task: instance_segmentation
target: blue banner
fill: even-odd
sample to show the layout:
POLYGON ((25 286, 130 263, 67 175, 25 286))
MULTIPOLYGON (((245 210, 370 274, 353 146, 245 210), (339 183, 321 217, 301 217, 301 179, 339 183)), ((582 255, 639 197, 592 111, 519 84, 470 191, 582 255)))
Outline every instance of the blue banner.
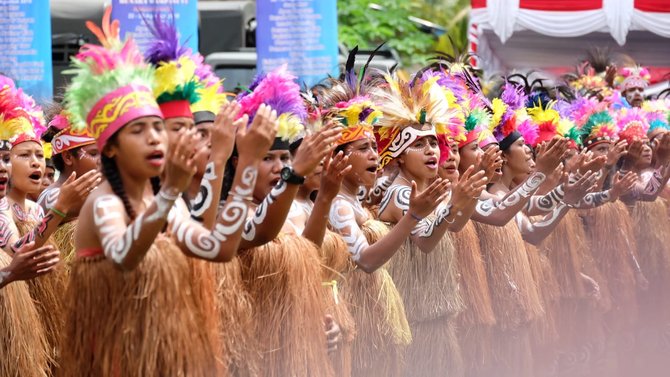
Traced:
POLYGON ((37 102, 51 101, 53 94, 52 59, 51 42, 51 24, 49 0, 1 0, 0 5, 0 65, 0 73, 12 78, 20 88, 34 97, 37 102))
POLYGON ((283 64, 288 64, 289 71, 298 76, 301 84, 313 85, 330 75, 335 76, 339 75, 338 60, 337 13, 336 0, 257 0, 257 22, 256 37, 258 58, 257 63, 257 69, 262 72, 268 72, 283 64))
POLYGON ((197 0, 112 0, 112 18, 120 21, 120 27, 121 37, 125 38, 126 33, 130 33, 137 42, 143 52, 153 38, 142 18, 146 18, 149 22, 153 16, 154 12, 160 12, 161 16, 167 18, 174 17, 181 43, 189 47, 194 51, 198 51, 198 21, 197 0))

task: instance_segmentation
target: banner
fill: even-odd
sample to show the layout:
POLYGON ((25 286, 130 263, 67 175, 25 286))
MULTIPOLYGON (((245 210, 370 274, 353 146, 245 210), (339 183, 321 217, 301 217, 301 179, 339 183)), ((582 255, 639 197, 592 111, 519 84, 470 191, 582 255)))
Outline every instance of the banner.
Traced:
POLYGON ((1 0, 0 5, 0 65, 0 73, 1 73, 15 80, 16 85, 35 98, 37 102, 51 101, 53 94, 52 60, 51 41, 51 24, 49 0, 1 0))
POLYGON ((143 52, 153 38, 143 19, 144 17, 150 22, 155 12, 160 12, 161 16, 165 18, 174 17, 181 43, 189 47, 194 51, 198 51, 198 21, 197 0, 112 0, 112 18, 119 20, 121 37, 123 39, 127 33, 131 33, 143 52))
POLYGON ((257 69, 261 72, 268 72, 283 64, 288 64, 289 71, 298 76, 301 84, 312 86, 330 75, 337 77, 339 75, 338 58, 337 15, 336 0, 257 0, 257 22, 256 37, 258 58, 257 63, 257 69))

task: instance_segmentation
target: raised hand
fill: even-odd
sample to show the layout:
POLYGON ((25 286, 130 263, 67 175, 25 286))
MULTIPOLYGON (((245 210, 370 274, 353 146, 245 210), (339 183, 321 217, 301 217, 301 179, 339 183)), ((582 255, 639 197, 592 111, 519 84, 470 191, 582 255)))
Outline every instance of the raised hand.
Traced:
POLYGON ((545 146, 544 145, 539 149, 536 160, 536 169, 537 171, 546 175, 551 174, 558 165, 563 160, 568 149, 568 143, 565 138, 555 137, 547 143, 549 144, 545 146))
POLYGON ((566 204, 573 205, 577 204, 586 194, 596 189, 597 185, 597 173, 591 171, 587 171, 583 176, 573 183, 567 183, 565 187, 565 192, 563 200, 566 204))
POLYGON ((325 315, 324 321, 327 343, 329 353, 336 351, 341 340, 341 330, 339 326, 335 321, 331 315, 325 315))
POLYGON ((327 126, 317 133, 309 136, 305 137, 300 147, 296 153, 293 164, 293 168, 296 174, 302 176, 306 176, 312 173, 323 159, 332 152, 335 147, 335 143, 340 136, 341 132, 340 128, 332 126, 327 126))
POLYGON ((349 157, 344 155, 344 151, 339 151, 333 158, 327 157, 324 162, 323 171, 321 175, 320 187, 317 195, 324 198, 327 200, 331 201, 335 198, 339 191, 344 177, 352 168, 348 161, 349 157))
POLYGON ((102 174, 97 171, 93 170, 84 174, 80 177, 76 179, 76 173, 73 172, 63 184, 60 189, 58 198, 54 206, 55 209, 63 213, 78 213, 89 195, 100 183, 102 179, 102 174))
POLYGON ((607 161, 607 157, 603 156, 594 157, 593 152, 587 152, 583 161, 578 171, 581 173, 588 172, 586 171, 599 172, 604 167, 607 161))
POLYGON ((630 192, 634 188, 636 183, 638 179, 638 175, 633 172, 629 172, 625 174, 618 173, 614 174, 613 178, 612 185, 610 192, 613 198, 618 198, 630 192))
POLYGON ((165 167, 165 188, 173 192, 175 195, 182 192, 188 188, 190 182, 197 170, 194 159, 193 150, 193 146, 196 140, 196 129, 190 129, 192 130, 182 131, 170 146, 165 167))
POLYGON ((464 201, 467 202, 478 198, 486 187, 488 180, 485 172, 480 170, 475 173, 475 167, 471 165, 463 174, 456 185, 453 188, 452 202, 455 203, 464 201))
POLYGON ((235 125, 237 129, 236 140, 237 149, 241 158, 244 156, 254 160, 259 160, 263 158, 274 142, 277 125, 277 113, 268 106, 262 103, 259 108, 250 127, 247 130, 248 117, 246 114, 236 120, 235 125))
POLYGON ((502 156, 502 152, 497 148, 488 148, 484 153, 479 162, 478 166, 477 171, 484 171, 484 175, 487 179, 489 183, 495 175, 496 170, 502 168, 503 161, 502 156))
POLYGON ((216 116, 211 133, 211 145, 217 147, 212 149, 211 153, 216 156, 217 160, 223 161, 227 161, 232 154, 235 143, 235 137, 238 127, 245 127, 248 118, 242 117, 238 119, 238 115, 241 109, 240 105, 235 101, 222 105, 219 112, 216 116))
POLYGON ((606 166, 611 167, 617 164, 620 158, 627 154, 628 142, 625 140, 619 140, 609 151, 607 155, 607 159, 606 166))
POLYGON ((626 156, 624 160, 624 167, 628 170, 632 169, 637 161, 640 159, 642 152, 643 148, 643 144, 641 140, 635 140, 629 145, 626 156))
POLYGON ((45 246, 32 250, 35 243, 31 242, 23 245, 16 250, 11 262, 4 270, 7 274, 3 284, 10 282, 22 280, 29 280, 52 271, 60 260, 60 252, 50 245, 45 246))
POLYGON ((416 183, 412 180, 412 188, 410 196, 409 211, 411 215, 423 218, 429 215, 439 204, 443 202, 448 194, 451 184, 448 180, 438 178, 425 189, 421 192, 417 193, 416 183))
POLYGON ((670 163, 670 133, 665 133, 661 138, 660 136, 660 141, 655 144, 654 155, 657 162, 664 165, 670 163))

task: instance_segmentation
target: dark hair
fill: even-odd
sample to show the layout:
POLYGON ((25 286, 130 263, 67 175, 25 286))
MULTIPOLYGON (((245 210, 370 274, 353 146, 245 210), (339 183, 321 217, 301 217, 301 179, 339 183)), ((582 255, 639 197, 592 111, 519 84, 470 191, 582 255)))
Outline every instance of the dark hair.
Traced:
POLYGON ((108 157, 103 154, 101 157, 102 172, 109 183, 113 191, 122 201, 127 214, 133 221, 136 217, 136 213, 132 207, 124 188, 122 179, 119 173, 116 161, 112 158, 108 157))
POLYGON ((226 163, 222 185, 221 194, 221 199, 222 201, 227 199, 229 191, 231 190, 233 184, 236 171, 236 166, 234 162, 238 155, 236 148, 235 146, 233 152, 226 163))

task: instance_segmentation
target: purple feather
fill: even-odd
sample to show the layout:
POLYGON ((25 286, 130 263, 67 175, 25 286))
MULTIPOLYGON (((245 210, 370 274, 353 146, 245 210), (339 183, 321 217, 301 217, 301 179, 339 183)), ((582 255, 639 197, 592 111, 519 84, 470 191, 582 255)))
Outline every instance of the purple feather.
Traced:
POLYGON ((509 109, 515 110, 519 109, 525 106, 526 100, 527 99, 523 92, 522 88, 519 87, 511 83, 507 82, 504 86, 503 91, 500 97, 503 102, 508 105, 509 109))
POLYGON ((144 22, 152 34, 154 39, 147 49, 145 54, 148 61, 155 65, 161 62, 173 61, 185 54, 190 53, 190 49, 180 44, 178 34, 173 14, 169 20, 162 20, 160 12, 154 12, 152 18, 151 23, 143 17, 144 22))

